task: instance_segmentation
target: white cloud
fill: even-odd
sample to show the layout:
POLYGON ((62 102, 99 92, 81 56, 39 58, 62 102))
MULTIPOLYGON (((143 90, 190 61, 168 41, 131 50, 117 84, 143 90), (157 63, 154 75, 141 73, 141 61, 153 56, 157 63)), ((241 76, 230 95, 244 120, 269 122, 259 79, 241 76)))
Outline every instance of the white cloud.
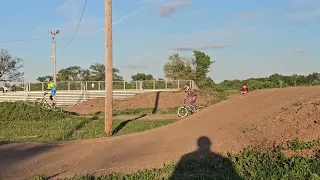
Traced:
POLYGON ((219 49, 229 47, 232 45, 222 44, 211 44, 209 45, 193 46, 184 46, 174 47, 170 47, 169 50, 184 51, 202 50, 211 49, 219 49))
MULTIPOLYGON (((79 1, 75 0, 66 0, 63 4, 55 9, 55 12, 65 15, 68 18, 74 18, 79 15, 80 15, 79 12, 80 14, 79 9, 79 5, 80 7, 79 1)), ((83 7, 83 4, 82 5, 83 7)))
POLYGON ((144 65, 123 65, 125 66, 121 66, 120 68, 127 69, 139 69, 148 68, 148 66, 144 65))
POLYGON ((316 9, 307 11, 292 13, 285 15, 289 18, 296 20, 304 20, 315 19, 320 18, 320 8, 316 9))
POLYGON ((292 2, 292 5, 303 5, 310 4, 314 1, 312 0, 292 0, 291 4, 292 2))
POLYGON ((201 44, 209 44, 214 41, 220 41, 233 40, 241 38, 242 35, 250 33, 256 32, 257 28, 253 27, 245 26, 231 25, 227 25, 222 27, 222 25, 219 29, 215 29, 206 31, 201 31, 189 33, 164 34, 158 34, 155 38, 155 40, 160 40, 164 41, 177 42, 184 44, 191 42, 198 42, 201 44))
POLYGON ((186 1, 183 1, 179 2, 173 2, 167 3, 159 7, 158 11, 158 15, 161 17, 168 17, 172 16, 173 13, 179 8, 185 6, 190 6, 193 4, 190 2, 186 1))
POLYGON ((297 53, 301 53, 299 54, 305 53, 309 50, 305 49, 295 49, 294 52, 297 53))
POLYGON ((239 12, 241 13, 237 13, 236 16, 241 17, 261 17, 265 14, 262 12, 239 12))
POLYGON ((163 2, 165 0, 141 0, 142 4, 146 5, 145 4, 159 3, 163 2))
POLYGON ((124 20, 134 15, 140 11, 147 6, 144 6, 140 8, 135 10, 132 12, 126 15, 125 15, 118 20, 114 22, 113 21, 113 25, 119 24, 120 23, 124 20))
MULTIPOLYGON (((46 25, 41 25, 35 28, 34 31, 37 32, 47 32, 49 28, 50 29, 57 29, 61 30, 59 36, 63 39, 68 39, 72 37, 78 25, 84 6, 85 0, 65 0, 63 4, 62 4, 58 7, 54 9, 54 12, 58 14, 63 16, 64 20, 62 21, 54 27, 50 27, 46 25)), ((103 20, 104 17, 96 17, 92 16, 85 10, 83 17, 78 30, 76 36, 86 36, 91 35, 94 30, 98 27, 102 25, 104 21, 103 20)))
MULTIPOLYGON (((143 9, 147 7, 145 6, 144 6, 140 7, 140 8, 133 11, 128 14, 127 14, 123 16, 119 19, 115 21, 114 20, 112 24, 115 25, 119 24, 124 20, 130 18, 132 16, 133 16, 143 9)), ((98 29, 93 31, 93 34, 99 33, 104 31, 106 29, 104 28, 100 28, 98 29)))

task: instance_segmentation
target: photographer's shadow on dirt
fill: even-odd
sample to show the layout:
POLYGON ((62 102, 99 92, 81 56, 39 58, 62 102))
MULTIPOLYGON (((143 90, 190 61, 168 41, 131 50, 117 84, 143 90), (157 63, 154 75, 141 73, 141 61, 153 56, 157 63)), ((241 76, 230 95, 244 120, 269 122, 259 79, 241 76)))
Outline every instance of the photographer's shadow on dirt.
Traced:
POLYGON ((198 143, 198 149, 195 151, 182 156, 180 160, 177 164, 174 171, 169 179, 172 180, 213 180, 217 179, 222 180, 228 179, 232 180, 243 179, 236 172, 234 167, 232 163, 229 159, 215 153, 210 150, 211 144, 211 140, 207 137, 203 136, 198 139, 197 145, 198 143))

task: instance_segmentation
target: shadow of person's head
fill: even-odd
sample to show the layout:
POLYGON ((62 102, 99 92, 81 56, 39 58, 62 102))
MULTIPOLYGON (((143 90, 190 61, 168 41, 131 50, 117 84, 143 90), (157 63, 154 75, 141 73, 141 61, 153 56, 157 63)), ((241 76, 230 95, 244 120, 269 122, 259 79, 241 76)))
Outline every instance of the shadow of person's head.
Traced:
POLYGON ((198 147, 198 150, 203 151, 210 151, 211 144, 212 144, 209 138, 204 136, 202 136, 198 139, 197 143, 198 147))

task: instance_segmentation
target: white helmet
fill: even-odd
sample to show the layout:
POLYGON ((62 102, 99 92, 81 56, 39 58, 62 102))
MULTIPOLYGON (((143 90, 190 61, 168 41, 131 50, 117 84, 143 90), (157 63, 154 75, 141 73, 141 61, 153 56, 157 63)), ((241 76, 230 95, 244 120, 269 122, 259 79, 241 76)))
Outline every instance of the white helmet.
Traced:
POLYGON ((184 88, 185 92, 189 90, 191 88, 187 85, 185 85, 184 88))

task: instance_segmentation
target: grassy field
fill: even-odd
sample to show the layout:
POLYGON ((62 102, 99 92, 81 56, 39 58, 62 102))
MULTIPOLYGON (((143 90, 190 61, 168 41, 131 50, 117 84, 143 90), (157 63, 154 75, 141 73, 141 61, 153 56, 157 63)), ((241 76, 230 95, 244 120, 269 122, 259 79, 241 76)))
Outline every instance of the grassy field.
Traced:
MULTIPOLYGON (((56 120, 40 121, 31 120, 29 121, 0 121, 0 144, 6 142, 32 142, 30 141, 49 142, 63 140, 87 139, 90 138, 105 137, 104 126, 104 120, 78 119, 65 118, 65 119, 56 120)), ((133 121, 123 120, 114 120, 113 125, 113 136, 128 134, 148 130, 172 123, 175 120, 137 120, 133 121)))
MULTIPOLYGON (((178 162, 165 165, 159 169, 153 169, 135 172, 129 174, 115 173, 109 174, 105 176, 83 175, 77 175, 70 179, 92 180, 96 179, 111 180, 138 180, 142 179, 171 180, 212 179, 230 179, 234 180, 249 179, 297 179, 320 180, 320 146, 318 149, 318 155, 311 157, 294 156, 290 157, 286 157, 282 150, 289 149, 293 150, 297 148, 299 149, 315 147, 319 140, 310 142, 292 142, 293 146, 283 147, 278 147, 274 149, 268 150, 257 147, 251 147, 247 148, 235 155, 228 154, 227 158, 216 154, 210 153, 206 158, 190 159, 182 159, 178 162)), ((34 176, 34 179, 43 180, 47 178, 45 175, 34 176)))
POLYGON ((179 107, 174 107, 176 108, 172 108, 165 110, 156 110, 154 113, 154 108, 142 108, 130 109, 118 110, 114 110, 113 113, 114 116, 121 115, 129 115, 152 114, 176 114, 179 107))
MULTIPOLYGON (((48 142, 63 140, 69 140, 91 138, 101 137, 105 136, 104 129, 104 121, 100 120, 75 118, 73 115, 63 112, 55 112, 38 106, 28 105, 21 102, 9 102, 5 103, 0 103, 0 144, 15 142, 29 142, 31 141, 48 142)), ((132 121, 128 120, 114 120, 113 125, 113 135, 120 135, 144 131, 172 123, 175 120, 154 120, 150 121, 146 120, 136 120, 132 121)))

